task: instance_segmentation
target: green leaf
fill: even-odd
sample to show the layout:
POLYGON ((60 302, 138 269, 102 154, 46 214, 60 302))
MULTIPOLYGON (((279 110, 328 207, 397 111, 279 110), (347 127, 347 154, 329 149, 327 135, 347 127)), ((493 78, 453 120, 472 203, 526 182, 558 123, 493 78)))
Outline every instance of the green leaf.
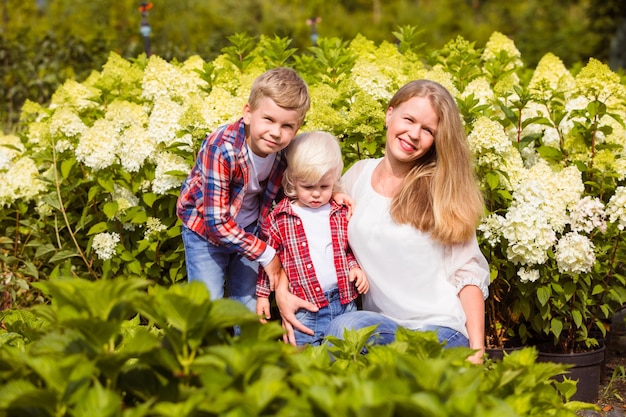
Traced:
POLYGON ((108 224, 105 222, 100 222, 90 228, 87 234, 89 236, 107 231, 108 229, 108 224))
POLYGON ((118 211, 118 205, 117 201, 109 201, 104 204, 102 210, 109 219, 111 219, 115 217, 118 211))
POLYGON ((145 193, 142 195, 142 199, 144 202, 148 207, 152 207, 154 203, 157 199, 158 198, 157 194, 153 193, 145 193))
POLYGON ((551 323, 550 331, 558 339, 563 329, 563 324, 561 320, 556 318, 553 318, 550 323, 551 323))
POLYGON ((52 256, 49 261, 51 263, 55 263, 59 261, 73 257, 78 257, 79 255, 75 252, 71 250, 61 250, 57 252, 52 256))
POLYGON ((550 298, 552 292, 549 286, 545 285, 547 286, 542 286, 537 289, 537 299, 539 300, 540 304, 545 306, 550 298))
POLYGON ((73 167, 74 167, 76 163, 76 159, 72 157, 70 158, 64 159, 61 164, 61 174, 63 179, 67 179, 69 176, 73 167))

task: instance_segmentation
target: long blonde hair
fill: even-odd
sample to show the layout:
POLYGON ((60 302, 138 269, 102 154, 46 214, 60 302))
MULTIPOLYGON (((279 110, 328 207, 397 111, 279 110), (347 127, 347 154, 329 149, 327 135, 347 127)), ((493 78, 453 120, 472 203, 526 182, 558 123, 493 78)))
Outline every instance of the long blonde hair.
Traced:
POLYGON ((431 233, 432 238, 444 244, 451 244, 465 242, 473 236, 479 221, 484 212, 484 203, 474 169, 471 154, 456 102, 449 92, 438 83, 427 80, 416 80, 404 85, 391 99, 389 107, 394 108, 414 97, 427 97, 439 118, 439 122, 433 145, 428 153, 416 161, 415 165, 407 175, 400 191, 393 199, 391 205, 391 215, 395 222, 402 224, 410 224, 422 231, 431 233))

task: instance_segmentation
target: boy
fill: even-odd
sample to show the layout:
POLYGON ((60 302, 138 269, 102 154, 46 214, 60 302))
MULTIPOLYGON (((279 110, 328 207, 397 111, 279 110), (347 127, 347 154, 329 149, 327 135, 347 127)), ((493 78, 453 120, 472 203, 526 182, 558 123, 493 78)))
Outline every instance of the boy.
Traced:
POLYGON ((245 304, 251 311, 255 311, 255 286, 259 263, 267 273, 272 287, 282 269, 274 249, 255 236, 257 225, 267 216, 280 189, 286 163, 283 153, 298 131, 310 106, 308 87, 301 77, 291 68, 276 68, 263 73, 253 83, 248 101, 243 108, 243 117, 236 122, 224 126, 207 136, 200 149, 194 166, 181 188, 181 192, 177 202, 177 214, 183 223, 182 235, 185 251, 188 281, 202 281, 208 287, 212 299, 223 298, 225 284, 229 297, 245 304))
MULTIPOLYGON (((262 224, 261 236, 267 239, 267 243, 275 248, 286 273, 291 291, 300 298, 310 302, 318 308, 317 313, 302 308, 295 314, 301 323, 315 333, 311 335, 295 330, 296 345, 318 345, 322 343, 328 323, 338 315, 356 310, 355 300, 359 293, 364 294, 369 290, 368 281, 348 246, 347 207, 336 202, 332 197, 337 190, 343 167, 341 150, 335 137, 328 133, 319 131, 299 134, 287 150, 288 165, 283 180, 285 197, 274 209, 262 224)), ((266 319, 270 319, 270 305, 268 297, 271 291, 271 285, 264 270, 260 268, 257 286, 257 313, 266 319)))

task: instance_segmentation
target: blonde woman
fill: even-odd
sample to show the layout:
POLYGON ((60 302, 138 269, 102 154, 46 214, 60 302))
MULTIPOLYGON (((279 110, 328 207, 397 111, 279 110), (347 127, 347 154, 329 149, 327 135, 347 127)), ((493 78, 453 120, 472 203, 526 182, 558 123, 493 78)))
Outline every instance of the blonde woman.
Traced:
MULTIPOLYGON (((327 330, 327 334, 342 338, 344 330, 379 325, 375 339, 381 345, 393 341, 398 325, 413 330, 432 330, 437 332, 440 342, 448 346, 469 346, 477 351, 469 360, 480 362, 484 349, 484 301, 488 295, 489 267, 476 241, 475 230, 484 209, 482 196, 476 179, 466 138, 456 103, 448 91, 438 83, 418 79, 403 86, 391 99, 386 114, 386 145, 384 158, 359 161, 347 171, 342 180, 345 191, 354 201, 353 215, 349 223, 349 243, 370 284, 369 292, 363 297, 363 310, 343 315, 332 321, 327 330)), ((312 308, 294 300, 283 280, 277 285, 277 300, 287 332, 285 338, 292 343, 292 326, 306 332, 292 313, 298 308, 312 308)))

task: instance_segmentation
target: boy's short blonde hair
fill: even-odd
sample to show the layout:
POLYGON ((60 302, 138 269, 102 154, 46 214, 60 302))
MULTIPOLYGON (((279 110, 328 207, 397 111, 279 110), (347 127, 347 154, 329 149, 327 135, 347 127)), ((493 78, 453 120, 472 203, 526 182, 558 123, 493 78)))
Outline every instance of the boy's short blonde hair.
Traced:
POLYGON ((295 70, 285 67, 281 67, 269 70, 257 77, 253 83, 248 101, 248 104, 252 110, 256 110, 261 100, 266 97, 270 98, 279 106, 285 109, 297 111, 299 115, 298 119, 300 126, 304 121, 306 114, 310 107, 310 98, 307 84, 305 82, 295 70))
POLYGON ((338 140, 332 134, 322 131, 312 131, 297 135, 288 147, 286 156, 288 165, 283 176, 283 186, 285 195, 292 199, 296 197, 295 188, 296 181, 303 181, 313 183, 317 183, 328 174, 332 175, 334 181, 333 190, 340 191, 339 181, 343 170, 343 162, 341 150, 338 140))

